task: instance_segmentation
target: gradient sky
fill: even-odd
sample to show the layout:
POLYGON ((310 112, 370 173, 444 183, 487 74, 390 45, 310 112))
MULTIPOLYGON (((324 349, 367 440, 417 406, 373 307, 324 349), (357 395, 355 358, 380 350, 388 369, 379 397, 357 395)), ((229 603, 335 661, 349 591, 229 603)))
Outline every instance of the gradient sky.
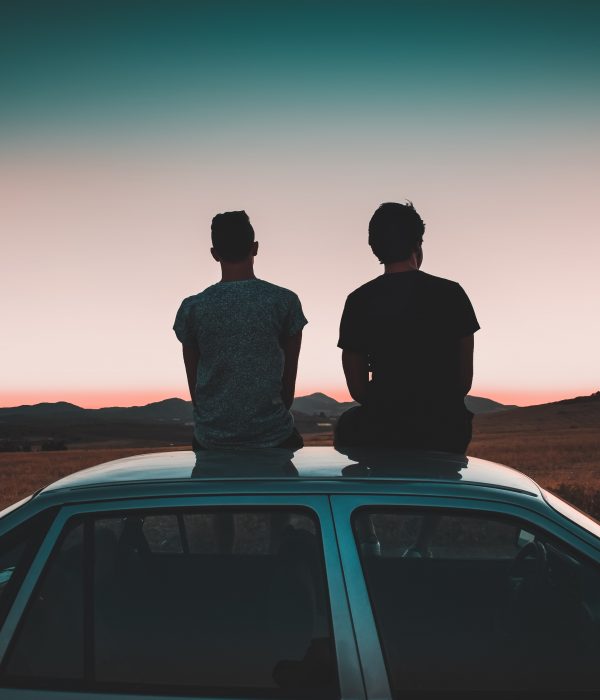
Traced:
POLYGON ((0 19, 0 242, 0 405, 67 400, 86 406, 142 403, 187 393, 180 350, 171 328, 180 300, 218 280, 218 268, 209 255, 210 220, 216 212, 244 208, 249 213, 261 245, 256 275, 297 291, 308 317, 300 363, 297 394, 321 390, 340 399, 347 397, 336 343, 339 318, 347 293, 382 271, 367 245, 367 221, 380 202, 412 200, 426 222, 424 271, 460 281, 471 298, 483 330, 476 334, 474 394, 523 405, 590 393, 600 388, 600 240, 597 209, 600 155, 599 2, 417 0, 413 2, 109 2, 3 3, 0 19))

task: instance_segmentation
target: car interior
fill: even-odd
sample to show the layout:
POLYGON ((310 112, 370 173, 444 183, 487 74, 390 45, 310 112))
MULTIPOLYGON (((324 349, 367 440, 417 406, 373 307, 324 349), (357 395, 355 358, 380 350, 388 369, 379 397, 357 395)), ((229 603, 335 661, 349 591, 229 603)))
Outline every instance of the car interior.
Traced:
MULTIPOLYGON (((472 518, 440 518, 426 550, 416 550, 422 524, 413 528, 413 538, 399 536, 401 527, 408 524, 395 521, 409 516, 375 514, 371 519, 371 536, 368 548, 359 547, 368 589, 393 686, 396 692, 404 690, 475 690, 480 689, 517 690, 600 689, 600 675, 597 663, 600 650, 600 580, 596 570, 542 533, 525 533, 518 524, 502 523, 502 533, 495 524, 472 518), (378 538, 379 547, 373 547, 373 531, 378 538), (396 546, 403 538, 404 546, 396 546)), ((356 527, 359 542, 369 526, 356 527)))
MULTIPOLYGON (((94 526, 93 623, 93 681, 98 685, 151 687, 190 686, 214 693, 271 690, 293 696, 309 689, 315 697, 331 698, 338 695, 320 538, 312 517, 287 512, 284 516, 263 513, 189 514, 189 518, 138 514, 97 519, 94 526)), ((82 533, 81 524, 63 542, 40 587, 7 663, 7 672, 14 677, 84 678, 84 620, 82 533)))

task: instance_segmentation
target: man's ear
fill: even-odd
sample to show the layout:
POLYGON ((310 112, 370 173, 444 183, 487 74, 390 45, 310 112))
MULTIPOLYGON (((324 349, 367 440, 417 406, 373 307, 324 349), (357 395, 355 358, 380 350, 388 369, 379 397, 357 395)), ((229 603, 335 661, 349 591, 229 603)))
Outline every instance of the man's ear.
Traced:
POLYGON ((220 262, 220 258, 217 253, 214 247, 210 249, 210 251, 212 256, 215 261, 220 262))
POLYGON ((422 243, 419 243, 415 250, 415 253, 417 268, 420 268, 422 264, 423 260, 423 256, 422 243))
POLYGON ((256 256, 258 251, 259 245, 258 241, 256 241, 252 244, 251 253, 252 257, 256 256))

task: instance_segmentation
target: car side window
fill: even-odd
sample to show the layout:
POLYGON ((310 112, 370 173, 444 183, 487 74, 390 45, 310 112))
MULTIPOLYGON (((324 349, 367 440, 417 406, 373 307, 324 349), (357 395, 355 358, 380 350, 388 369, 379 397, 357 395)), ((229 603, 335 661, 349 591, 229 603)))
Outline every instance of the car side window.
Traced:
POLYGON ((71 680, 83 678, 83 647, 84 643, 83 626, 83 525, 80 521, 72 520, 62 534, 50 560, 30 601, 26 615, 18 631, 16 643, 9 650, 8 657, 3 670, 8 678, 63 678, 71 680))
POLYGON ((53 509, 40 514, 6 534, 0 540, 0 625, 2 624, 17 591, 20 583, 40 544, 55 513, 53 509))
POLYGON ((510 691, 600 690, 600 572, 598 566, 554 538, 514 518, 461 511, 385 507, 359 510, 353 516, 353 528, 394 696, 400 697, 408 691, 448 692, 505 690, 510 691))
POLYGON ((182 691, 208 696, 263 697, 316 695, 327 699, 339 696, 320 531, 316 515, 307 509, 221 508, 115 512, 86 517, 82 528, 76 525, 73 531, 86 534, 79 541, 77 564, 74 551, 67 562, 59 549, 45 572, 52 584, 42 581, 9 654, 5 675, 22 686, 32 680, 48 687, 80 687, 154 693, 182 691), (70 662, 57 660, 63 649, 70 655, 74 643, 83 651, 70 662), (47 589, 60 589, 60 576, 68 587, 62 598, 50 598, 47 589), (68 629, 60 622, 63 613, 78 609, 68 629), (55 648, 40 646, 39 637, 55 642, 55 648), (70 588, 76 584, 82 592, 79 598, 70 588))

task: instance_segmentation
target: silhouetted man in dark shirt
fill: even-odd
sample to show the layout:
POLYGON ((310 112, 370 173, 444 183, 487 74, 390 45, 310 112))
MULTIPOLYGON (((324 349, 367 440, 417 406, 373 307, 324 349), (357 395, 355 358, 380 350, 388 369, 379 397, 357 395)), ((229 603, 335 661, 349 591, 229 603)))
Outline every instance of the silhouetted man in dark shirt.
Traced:
POLYGON ((474 334, 480 327, 468 297, 459 284, 421 271, 424 222, 411 204, 385 203, 378 208, 369 223, 369 245, 385 268, 384 274, 360 287, 348 296, 341 320, 338 346, 343 350, 342 359, 349 392, 361 406, 349 410, 340 418, 336 432, 336 446, 358 445, 393 446, 464 453, 470 441, 472 416, 463 403, 472 383, 474 334))

